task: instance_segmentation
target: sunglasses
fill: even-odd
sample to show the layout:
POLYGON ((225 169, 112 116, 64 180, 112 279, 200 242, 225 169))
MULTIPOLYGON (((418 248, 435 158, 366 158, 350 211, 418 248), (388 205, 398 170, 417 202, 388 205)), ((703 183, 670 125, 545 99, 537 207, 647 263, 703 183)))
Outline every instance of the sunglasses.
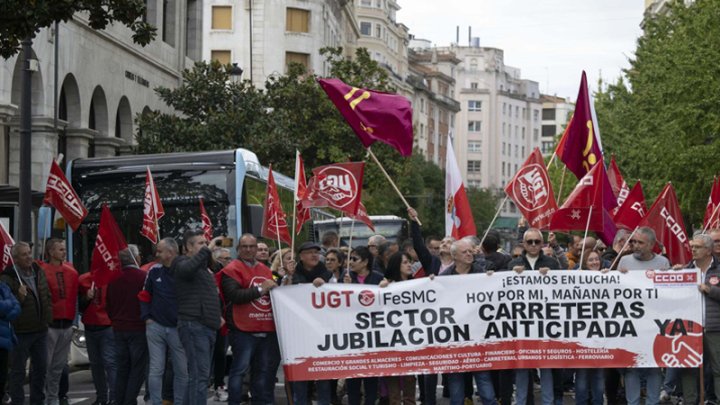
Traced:
POLYGON ((539 245, 543 243, 543 241, 538 239, 528 239, 528 240, 523 241, 529 245, 539 245))
POLYGON ((360 261, 360 258, 358 257, 351 256, 349 259, 351 262, 360 261))

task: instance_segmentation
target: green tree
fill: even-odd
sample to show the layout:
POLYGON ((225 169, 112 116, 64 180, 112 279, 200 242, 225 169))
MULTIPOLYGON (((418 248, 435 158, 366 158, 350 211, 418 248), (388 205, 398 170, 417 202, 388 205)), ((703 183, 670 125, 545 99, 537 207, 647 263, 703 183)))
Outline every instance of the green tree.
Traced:
POLYGON ((720 0, 699 0, 687 7, 681 2, 672 3, 669 14, 652 17, 645 21, 644 34, 638 41, 635 57, 623 78, 603 87, 596 97, 596 108, 606 153, 614 153, 625 178, 642 180, 649 204, 668 181, 672 182, 687 220, 694 225, 701 223, 713 176, 718 173, 714 160, 720 153, 720 67, 717 62, 720 58, 720 49, 717 45, 720 29, 717 18, 720 13, 720 0))
POLYGON ((76 12, 87 12, 90 26, 95 29, 104 29, 108 24, 119 22, 129 27, 133 32, 133 39, 137 44, 145 45, 155 38, 156 29, 142 19, 147 9, 143 0, 37 0, 32 1, 22 0, 0 0, 0 8, 3 14, 0 25, 0 56, 7 59, 20 52, 20 42, 26 38, 33 38, 40 29, 48 27, 57 21, 68 21, 76 12))

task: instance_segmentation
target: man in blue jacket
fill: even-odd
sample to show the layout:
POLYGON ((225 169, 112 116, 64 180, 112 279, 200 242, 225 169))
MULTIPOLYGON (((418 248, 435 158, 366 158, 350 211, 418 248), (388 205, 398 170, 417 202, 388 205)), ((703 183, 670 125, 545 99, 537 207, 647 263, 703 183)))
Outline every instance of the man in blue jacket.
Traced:
POLYGON ((187 358, 177 330, 177 303, 174 278, 170 271, 170 267, 178 252, 177 242, 171 238, 165 238, 158 243, 156 249, 156 255, 159 264, 151 268, 145 281, 144 290, 141 294, 141 318, 146 322, 146 333, 149 356, 149 368, 148 387, 153 404, 162 404, 162 385, 166 364, 166 353, 170 352, 173 374, 173 399, 175 404, 183 404, 188 381, 187 358))

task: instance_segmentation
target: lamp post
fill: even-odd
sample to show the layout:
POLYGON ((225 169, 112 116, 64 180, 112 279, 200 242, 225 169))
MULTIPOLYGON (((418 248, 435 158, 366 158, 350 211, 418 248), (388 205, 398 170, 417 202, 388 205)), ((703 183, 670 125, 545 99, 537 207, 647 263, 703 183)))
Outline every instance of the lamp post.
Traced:
POLYGON ((32 72, 36 69, 32 64, 32 41, 31 37, 26 37, 22 42, 23 59, 24 58, 21 80, 22 85, 21 89, 20 122, 20 126, 19 130, 20 140, 19 191, 18 240, 28 242, 32 242, 32 220, 31 216, 32 206, 31 194, 32 190, 31 156, 32 118, 32 105, 31 101, 32 93, 32 72))
POLYGON ((243 69, 238 66, 238 63, 232 63, 232 67, 228 70, 228 72, 231 77, 232 82, 238 82, 240 79, 243 73, 243 69))

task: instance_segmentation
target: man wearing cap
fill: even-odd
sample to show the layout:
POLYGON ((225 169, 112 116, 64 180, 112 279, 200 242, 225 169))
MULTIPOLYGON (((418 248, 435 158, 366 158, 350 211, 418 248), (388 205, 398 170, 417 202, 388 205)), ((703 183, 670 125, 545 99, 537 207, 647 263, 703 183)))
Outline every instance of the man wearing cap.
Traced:
MULTIPOLYGON (((294 270, 283 279, 283 284, 300 284, 311 283, 315 286, 318 287, 329 281, 332 276, 332 272, 328 270, 320 260, 320 252, 321 248, 319 244, 312 242, 305 242, 299 246, 298 252, 299 260, 294 270)), ((293 396, 293 401, 295 405, 308 405, 308 382, 304 381, 292 382, 293 396)), ((329 405, 331 400, 331 391, 330 380, 316 381, 317 403, 320 405, 329 405)))

